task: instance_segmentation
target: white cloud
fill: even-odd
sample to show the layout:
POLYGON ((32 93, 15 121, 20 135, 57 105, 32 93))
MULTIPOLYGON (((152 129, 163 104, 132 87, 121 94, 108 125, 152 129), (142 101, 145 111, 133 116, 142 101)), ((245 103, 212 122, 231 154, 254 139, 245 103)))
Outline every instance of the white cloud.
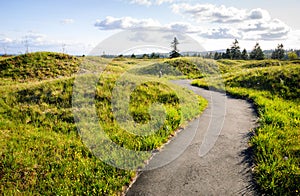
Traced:
POLYGON ((32 43, 30 44, 38 45, 43 43, 47 41, 46 40, 47 36, 43 34, 35 33, 31 32, 22 37, 20 41, 23 42, 32 43))
POLYGON ((223 5, 219 6, 211 4, 198 4, 192 5, 185 3, 181 3, 183 4, 175 4, 171 6, 174 13, 181 14, 185 16, 192 17, 195 21, 199 22, 203 22, 205 21, 215 23, 230 23, 243 22, 247 20, 262 20, 269 21, 270 19, 270 14, 265 10, 259 8, 251 10, 241 9, 240 9, 233 7, 227 7, 223 5))
POLYGON ((133 29, 137 29, 153 27, 160 27, 161 25, 159 22, 152 19, 137 19, 129 17, 116 18, 109 16, 102 20, 97 20, 95 24, 95 26, 99 28, 101 30, 109 30, 120 29, 124 30, 133 29))
POLYGON ((43 51, 63 52, 63 47, 65 48, 64 51, 65 52, 69 54, 77 54, 81 55, 84 53, 88 53, 92 48, 92 46, 90 46, 86 43, 80 43, 76 41, 72 40, 58 40, 50 39, 47 35, 33 32, 29 32, 22 36, 13 38, 4 37, 0 38, 0 54, 2 52, 10 54, 16 54, 25 53, 28 48, 28 52, 43 51))
POLYGON ((169 3, 169 4, 174 2, 176 0, 131 0, 130 2, 131 4, 135 4, 147 6, 156 5, 160 5, 165 3, 169 3))
POLYGON ((220 6, 218 7, 214 5, 210 4, 200 4, 192 5, 184 3, 182 4, 176 4, 172 5, 172 9, 174 13, 179 14, 190 17, 196 21, 199 22, 209 21, 210 22, 227 22, 237 20, 241 20, 241 16, 244 15, 243 10, 239 10, 235 8, 227 8, 224 6, 220 6))
MULTIPOLYGON (((257 40, 261 39, 268 40, 285 39, 288 33, 289 33, 290 29, 286 24, 276 18, 266 22, 262 20, 253 20, 246 22, 242 23, 238 23, 234 26, 224 25, 219 25, 216 27, 204 27, 199 24, 193 24, 185 22, 174 22, 169 24, 161 25, 158 21, 151 19, 139 19, 128 17, 116 18, 109 16, 102 20, 98 20, 94 25, 101 30, 131 30, 135 29, 144 30, 151 30, 151 28, 159 29, 162 31, 170 31, 175 32, 197 34, 203 38, 214 39, 238 39, 257 40)), ((262 18, 259 16, 254 16, 257 18, 262 18)), ((253 13, 251 16, 253 17, 253 13)))
POLYGON ((168 24, 163 25, 157 21, 152 19, 138 19, 130 17, 115 18, 115 17, 108 16, 105 19, 96 21, 95 26, 101 30, 132 30, 136 29, 141 30, 151 30, 153 29, 163 31, 168 31, 184 33, 198 33, 203 30, 203 29, 198 26, 192 25, 190 23, 182 22, 176 22, 168 24))
POLYGON ((172 3, 175 1, 173 0, 156 0, 156 4, 159 5, 160 5, 164 3, 172 3))
POLYGON ((60 21, 62 24, 73 24, 74 22, 74 20, 72 19, 64 19, 60 21))
POLYGON ((8 44, 13 42, 14 41, 10 38, 5 37, 5 38, 0 39, 0 44, 8 44))
POLYGON ((278 19, 273 19, 271 20, 266 22, 260 21, 255 21, 248 23, 242 24, 239 29, 244 35, 243 39, 252 39, 256 40, 258 39, 267 40, 286 39, 288 35, 291 30, 290 27, 283 22, 278 19))
POLYGON ((208 29, 207 31, 199 33, 198 35, 204 38, 211 39, 238 39, 242 38, 243 35, 237 29, 231 28, 223 28, 219 27, 221 28, 216 28, 208 29))
POLYGON ((273 19, 270 15, 268 11, 260 8, 252 9, 253 10, 240 9, 233 7, 227 7, 223 5, 219 6, 210 4, 197 4, 193 5, 185 3, 175 4, 171 6, 174 13, 183 15, 185 17, 192 18, 196 24, 194 25, 209 23, 210 26, 215 26, 217 27, 209 31, 200 35, 209 38, 219 39, 226 38, 238 38, 252 40, 257 40, 261 39, 266 40, 286 39, 287 36, 290 31, 290 27, 283 22, 277 19, 273 19))
POLYGON ((172 23, 168 25, 165 25, 167 26, 163 29, 169 29, 167 30, 172 31, 184 33, 198 33, 203 31, 203 28, 202 27, 193 25, 189 23, 183 22, 175 22, 177 23, 172 23))
POLYGON ((288 49, 300 49, 300 30, 293 30, 295 31, 291 31, 288 36, 288 38, 285 42, 285 48, 288 49))
POLYGON ((6 49, 8 53, 14 53, 14 54, 18 53, 22 53, 26 51, 27 49, 30 51, 36 51, 39 49, 37 48, 43 47, 45 51, 51 44, 46 40, 47 36, 45 35, 32 32, 30 32, 19 38, 8 38, 0 39, 0 44, 4 46, 5 46, 6 49))
POLYGON ((253 9, 249 11, 247 17, 246 15, 246 19, 253 20, 259 20, 263 19, 263 20, 267 21, 271 20, 271 16, 270 16, 269 12, 260 8, 256 8, 258 9, 253 9))
POLYGON ((152 4, 151 0, 131 0, 130 3, 135 4, 144 5, 148 6, 152 5, 152 4))

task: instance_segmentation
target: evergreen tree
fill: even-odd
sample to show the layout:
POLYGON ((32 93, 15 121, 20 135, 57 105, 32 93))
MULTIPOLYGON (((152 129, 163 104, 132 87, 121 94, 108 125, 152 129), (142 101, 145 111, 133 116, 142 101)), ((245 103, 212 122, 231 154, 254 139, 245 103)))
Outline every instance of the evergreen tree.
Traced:
POLYGON ((206 55, 204 57, 204 58, 211 59, 213 58, 213 53, 211 52, 210 52, 206 53, 206 55))
POLYGON ((248 60, 248 54, 246 49, 245 48, 242 52, 241 57, 241 59, 246 60, 248 60))
POLYGON ((151 53, 150 57, 151 59, 155 59, 159 58, 159 54, 157 54, 153 52, 154 53, 151 53))
POLYGON ((180 53, 174 50, 172 52, 171 50, 170 58, 176 58, 181 56, 180 53))
POLYGON ((228 47, 226 50, 225 56, 224 54, 225 59, 231 59, 232 57, 231 51, 228 47))
POLYGON ((274 59, 283 59, 285 55, 285 53, 284 49, 283 44, 279 44, 275 50, 275 51, 272 52, 272 54, 271 58, 274 59))
POLYGON ((214 60, 217 60, 222 58, 222 54, 217 52, 215 52, 214 56, 214 60))
POLYGON ((147 54, 143 54, 142 58, 144 59, 148 59, 149 57, 149 55, 147 54))
POLYGON ((226 59, 226 53, 223 52, 222 55, 222 59, 226 59))
POLYGON ((173 42, 171 42, 171 47, 174 49, 171 51, 170 58, 174 58, 179 57, 181 56, 177 47, 177 46, 179 43, 176 37, 175 36, 173 42))
POLYGON ((133 53, 131 56, 131 58, 136 58, 136 55, 133 53))
POLYGON ((241 55, 239 43, 236 38, 235 41, 234 41, 232 46, 230 50, 231 56, 230 55, 231 59, 241 59, 241 55))
POLYGON ((254 48, 251 52, 250 55, 250 59, 257 60, 263 60, 264 58, 264 54, 259 44, 260 43, 256 43, 255 47, 254 48))

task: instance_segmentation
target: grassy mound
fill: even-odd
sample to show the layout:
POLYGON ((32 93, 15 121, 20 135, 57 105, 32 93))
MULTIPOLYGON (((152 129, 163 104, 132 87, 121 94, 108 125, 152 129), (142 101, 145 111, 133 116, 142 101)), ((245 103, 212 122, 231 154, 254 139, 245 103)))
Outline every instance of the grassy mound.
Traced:
POLYGON ((48 52, 37 52, 35 53, 30 53, 22 55, 4 59, 0 61, 0 78, 10 78, 14 80, 20 81, 24 81, 41 80, 66 76, 70 76, 75 73, 78 69, 80 62, 78 58, 64 54, 48 52))
MULTIPOLYGON (((254 174, 258 187, 262 193, 273 195, 298 195, 300 191, 300 128, 300 95, 299 86, 300 64, 295 61, 284 61, 277 63, 265 60, 264 62, 252 61, 250 65, 258 65, 262 63, 262 67, 254 66, 245 66, 245 62, 237 62, 230 64, 231 61, 226 61, 228 64, 221 63, 224 68, 229 67, 226 74, 222 75, 226 86, 226 91, 235 96, 252 100, 257 108, 260 119, 259 123, 260 127, 256 129, 254 137, 251 140, 251 148, 253 148, 255 165, 254 174), (234 67, 237 69, 230 69, 234 67)), ((193 85, 204 87, 209 86, 204 79, 193 81, 193 85)), ((216 77, 213 84, 208 84, 217 88, 220 88, 220 78, 216 77)))
POLYGON ((226 81, 226 84, 232 87, 241 87, 254 89, 261 90, 265 90, 270 92, 273 94, 286 99, 296 99, 300 97, 300 66, 291 65, 287 65, 283 67, 260 68, 250 69, 230 75, 226 81))
POLYGON ((176 68, 181 73, 184 75, 186 75, 190 78, 194 78, 201 77, 202 75, 202 73, 199 67, 193 62, 187 59, 183 58, 177 58, 173 59, 165 61, 165 63, 172 67, 176 68))
POLYGON ((131 72, 135 73, 139 75, 149 75, 159 77, 160 72, 161 70, 162 75, 165 76, 183 76, 183 72, 182 74, 179 70, 167 63, 161 62, 144 67, 135 69, 131 71, 131 72))
POLYGON ((163 76, 170 77, 174 76, 176 77, 181 76, 187 78, 201 78, 209 74, 217 73, 219 72, 218 67, 216 63, 210 60, 199 58, 192 58, 194 57, 187 58, 183 57, 181 58, 176 58, 158 62, 144 67, 140 67, 133 70, 132 69, 132 73, 138 74, 141 75, 146 75, 159 76, 160 71, 162 72, 163 76))

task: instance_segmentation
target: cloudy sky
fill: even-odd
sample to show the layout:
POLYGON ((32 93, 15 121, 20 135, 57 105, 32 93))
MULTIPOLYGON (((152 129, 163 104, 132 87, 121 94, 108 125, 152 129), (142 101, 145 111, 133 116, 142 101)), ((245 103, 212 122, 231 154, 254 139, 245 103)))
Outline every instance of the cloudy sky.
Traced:
MULTIPOLYGON (((152 28, 162 32, 171 32, 189 35, 207 50, 217 50, 229 47, 234 39, 238 39, 241 47, 251 50, 257 41, 265 49, 271 49, 276 47, 279 43, 283 43, 286 49, 294 48, 300 50, 300 28, 299 15, 300 0, 272 0, 266 0, 213 0, 209 1, 205 0, 98 0, 45 0, 41 1, 31 0, 11 0, 1 2, 0 53, 24 53, 27 49, 31 52, 36 51, 49 51, 66 52, 72 54, 87 54, 98 44, 116 34, 125 31, 147 31, 152 28)), ((136 34, 138 39, 145 38, 140 34, 136 34)))

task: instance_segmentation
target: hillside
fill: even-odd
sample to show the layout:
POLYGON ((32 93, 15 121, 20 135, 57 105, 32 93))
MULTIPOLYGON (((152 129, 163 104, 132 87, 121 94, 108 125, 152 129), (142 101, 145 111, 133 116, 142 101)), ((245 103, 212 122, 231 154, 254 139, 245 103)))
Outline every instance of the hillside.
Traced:
POLYGON ((140 67, 133 70, 130 72, 140 75, 153 75, 157 76, 161 70, 163 75, 169 77, 176 76, 176 77, 180 76, 186 78, 201 78, 207 75, 213 74, 218 72, 218 68, 214 62, 213 60, 204 59, 200 58, 186 57, 179 57, 181 58, 169 59, 163 60, 160 62, 143 67, 140 67))
POLYGON ((70 76, 78 70, 80 62, 78 58, 64 54, 48 52, 37 52, 35 53, 30 53, 18 56, 7 58, 0 59, 0 78, 9 78, 16 81, 20 81, 25 82, 23 81, 42 80, 52 78, 62 77, 66 76, 70 76))
POLYGON ((194 80, 192 85, 208 88, 218 89, 222 88, 232 95, 238 97, 251 100, 255 106, 258 114, 260 118, 259 123, 260 126, 256 129, 250 142, 250 148, 253 153, 253 160, 256 166, 253 168, 254 176, 258 188, 263 194, 278 195, 298 195, 300 188, 300 147, 299 143, 300 139, 300 90, 300 65, 299 61, 277 61, 273 60, 255 61, 239 61, 221 60, 217 62, 223 73, 222 78, 213 74, 209 84, 205 79, 194 80))
MULTIPOLYGON (((300 124, 300 61, 287 61, 265 60, 261 61, 225 60, 214 61, 195 58, 184 58, 161 60, 115 58, 107 65, 96 86, 96 90, 90 91, 85 88, 81 89, 82 97, 75 103, 85 111, 84 99, 90 97, 94 98, 100 125, 104 128, 105 133, 117 144, 132 150, 152 150, 159 149, 178 128, 184 125, 186 121, 201 113, 208 102, 188 91, 173 86, 167 82, 167 78, 185 77, 198 79, 193 81, 193 85, 207 88, 216 89, 222 88, 234 96, 252 101, 260 118, 258 128, 254 131, 249 146, 255 166, 253 170, 255 181, 259 190, 264 194, 289 195, 298 195, 300 188, 300 134, 299 130, 300 124), (135 80, 148 82, 143 83, 130 94, 117 94, 123 97, 130 97, 129 110, 134 125, 143 123, 148 130, 147 123, 152 120, 150 113, 153 104, 159 103, 163 105, 166 113, 166 121, 155 134, 139 136, 131 133, 121 127, 116 119, 127 119, 126 113, 121 112, 116 116, 112 112, 119 108, 113 106, 111 100, 115 86, 118 83, 127 85, 134 84, 135 80), (163 73, 163 77, 159 79, 158 74, 161 69, 163 73), (119 77, 127 76, 120 83, 119 77)), ((74 118, 72 98, 75 78, 74 74, 79 70, 79 64, 88 60, 57 53, 40 52, 2 59, 0 63, 1 70, 0 75, 0 158, 0 193, 7 194, 84 194, 89 193, 107 195, 113 195, 120 194, 136 174, 134 171, 118 169, 98 159, 84 144, 77 130, 74 118)), ((86 69, 90 66, 98 68, 103 59, 94 57, 89 59, 86 69)), ((112 151, 107 148, 104 152, 110 157, 112 151)))
MULTIPOLYGON (((103 144, 98 148, 87 148, 85 137, 80 137, 90 129, 81 128, 79 133, 75 122, 74 115, 89 115, 87 98, 92 98, 96 109, 99 124, 108 137, 119 146, 136 151, 147 150, 151 156, 152 151, 157 151, 175 132, 179 128, 185 125, 187 121, 198 115, 203 111, 207 104, 206 100, 188 91, 170 84, 162 78, 130 74, 121 81, 121 87, 126 87, 135 82, 134 78, 138 78, 138 81, 148 81, 138 86, 130 95, 128 91, 120 91, 131 98, 129 104, 129 113, 132 118, 130 122, 136 127, 138 125, 147 130, 153 121, 152 113, 165 117, 162 121, 157 121, 159 126, 155 126, 155 133, 140 135, 129 132, 119 124, 112 110, 119 109, 112 104, 113 91, 121 76, 137 65, 147 65, 158 62, 121 58, 115 59, 107 65, 96 86, 91 89, 85 88, 77 88, 76 92, 79 96, 73 100, 74 82, 83 77, 82 83, 92 76, 83 72, 77 77, 71 76, 78 68, 79 59, 66 55, 51 53, 34 53, 6 59, 1 63, 0 117, 0 194, 14 195, 18 194, 27 195, 67 195, 71 194, 78 195, 90 194, 95 195, 117 195, 121 193, 136 175, 135 171, 119 169, 111 165, 112 159, 117 165, 120 158, 110 149, 106 149, 103 144), (110 160, 106 161, 96 156, 95 150, 101 150, 110 160), (26 74, 31 74, 28 78, 26 74)), ((97 68, 103 59, 96 57, 81 60, 86 63, 85 70, 90 67, 97 68)), ((125 113, 119 112, 117 116, 120 120, 128 118, 125 113)), ((139 166, 143 166, 149 157, 143 157, 139 166)), ((89 118, 86 124, 91 124, 91 119, 89 118)), ((128 164, 133 160, 127 158, 128 164)), ((104 139, 99 137, 99 143, 104 139)))

